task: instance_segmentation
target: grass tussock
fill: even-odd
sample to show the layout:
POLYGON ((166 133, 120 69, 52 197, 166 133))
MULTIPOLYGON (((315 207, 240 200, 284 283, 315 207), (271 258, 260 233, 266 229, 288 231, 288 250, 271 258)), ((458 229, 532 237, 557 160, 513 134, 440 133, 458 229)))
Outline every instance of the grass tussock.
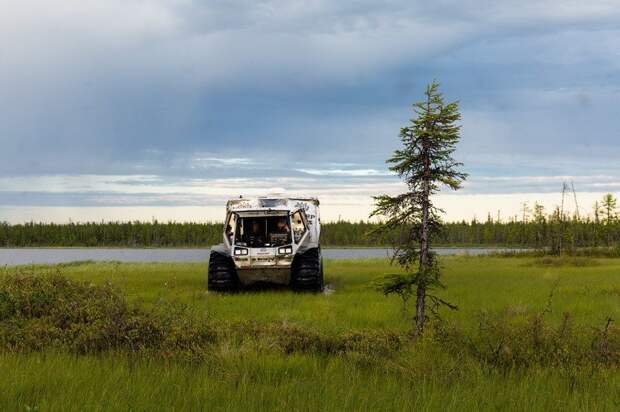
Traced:
POLYGON ((386 330, 355 330, 338 333, 327 333, 311 328, 304 327, 286 322, 275 322, 264 324, 245 322, 239 322, 232 325, 221 327, 220 332, 228 337, 233 336, 237 342, 253 341, 261 350, 275 350, 284 354, 311 353, 325 355, 340 355, 350 353, 366 354, 378 357, 388 357, 393 355, 406 345, 408 339, 405 333, 386 330))
POLYGON ((600 262, 590 257, 582 256, 568 256, 545 256, 533 259, 532 261, 528 263, 529 266, 552 267, 562 267, 566 266, 579 267, 587 267, 596 266, 600 265, 600 262))
MULTIPOLYGON (((568 248, 562 252, 561 258, 620 258, 620 246, 614 246, 583 247, 573 248, 568 248)), ((509 250, 500 250, 496 252, 490 253, 486 256, 508 258, 536 258, 555 257, 559 258, 558 254, 554 254, 547 248, 537 248, 535 249, 509 250)))

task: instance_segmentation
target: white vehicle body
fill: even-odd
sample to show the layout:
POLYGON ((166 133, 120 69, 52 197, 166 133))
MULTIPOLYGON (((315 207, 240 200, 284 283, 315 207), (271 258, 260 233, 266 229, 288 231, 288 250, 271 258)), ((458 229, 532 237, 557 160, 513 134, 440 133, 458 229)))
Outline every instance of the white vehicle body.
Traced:
MULTIPOLYGON (((263 197, 247 198, 241 197, 227 201, 223 240, 223 244, 212 248, 212 258, 214 253, 228 257, 234 265, 235 281, 242 285, 248 285, 261 282, 289 285, 294 284, 304 270, 296 267, 300 265, 307 267, 302 261, 312 255, 313 260, 318 260, 317 270, 320 270, 320 285, 322 289, 322 265, 320 261, 320 220, 318 199, 311 197, 263 197)), ((210 284, 215 290, 217 274, 211 276, 211 272, 218 272, 210 267, 210 284)))

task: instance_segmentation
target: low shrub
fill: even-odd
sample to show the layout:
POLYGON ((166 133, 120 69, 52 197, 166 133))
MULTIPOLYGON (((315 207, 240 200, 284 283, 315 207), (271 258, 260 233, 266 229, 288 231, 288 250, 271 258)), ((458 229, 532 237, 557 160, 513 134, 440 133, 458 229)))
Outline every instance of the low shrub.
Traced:
POLYGON ((130 307, 121 293, 109 284, 97 285, 69 280, 59 275, 34 276, 30 275, 13 275, 0 278, 0 347, 12 351, 29 351, 52 347, 68 349, 78 353, 94 353, 114 349, 137 351, 147 349, 190 349, 197 344, 212 341, 213 333, 204 327, 198 328, 177 310, 155 308, 149 311, 139 307, 130 307))
POLYGON ((561 256, 549 248, 522 249, 510 250, 499 250, 485 255, 481 255, 481 257, 487 256, 504 257, 536 258, 553 257, 579 257, 602 258, 616 258, 620 257, 620 245, 615 246, 585 247, 563 250, 561 256))
POLYGON ((531 266, 554 267, 572 266, 575 267, 584 267, 595 266, 600 265, 600 262, 592 258, 584 256, 572 256, 564 255, 562 256, 545 256, 534 259, 530 264, 531 266))
POLYGON ((355 330, 332 334, 321 332, 311 328, 306 328, 286 322, 276 322, 261 324, 246 322, 240 322, 227 329, 233 331, 238 341, 252 340, 262 347, 276 350, 286 354, 301 353, 315 353, 329 355, 335 355, 347 353, 353 353, 368 354, 374 356, 389 356, 400 350, 408 341, 407 336, 403 333, 386 330, 355 330))
POLYGON ((560 367, 579 366, 620 366, 620 328, 613 325, 610 318, 600 327, 576 325, 569 313, 564 313, 561 323, 554 327, 545 318, 545 314, 519 314, 505 311, 500 313, 493 314, 485 312, 480 314, 478 328, 470 333, 465 333, 456 327, 443 324, 438 325, 433 336, 434 340, 449 353, 469 356, 486 365, 503 369, 523 368, 534 366, 556 366, 560 367))

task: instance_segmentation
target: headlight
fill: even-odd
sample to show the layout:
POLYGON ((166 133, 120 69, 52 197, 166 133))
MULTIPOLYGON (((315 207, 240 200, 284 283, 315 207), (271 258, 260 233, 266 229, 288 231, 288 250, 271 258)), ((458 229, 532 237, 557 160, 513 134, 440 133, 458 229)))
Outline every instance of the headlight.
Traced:
POLYGON ((290 246, 286 246, 288 247, 280 247, 278 250, 278 254, 291 254, 292 252, 292 247, 290 246))
POLYGON ((248 255, 248 249, 236 248, 234 251, 234 255, 237 256, 244 255, 248 255))

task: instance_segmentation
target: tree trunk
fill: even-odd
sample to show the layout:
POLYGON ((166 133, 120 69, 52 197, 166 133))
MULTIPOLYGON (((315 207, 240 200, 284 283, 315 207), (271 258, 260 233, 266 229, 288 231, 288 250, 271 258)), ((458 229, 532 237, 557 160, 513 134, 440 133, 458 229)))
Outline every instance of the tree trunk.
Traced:
MULTIPOLYGON (((419 274, 416 295, 416 310, 414 336, 418 337, 423 333, 425 318, 425 307, 426 285, 429 266, 429 237, 430 187, 430 158, 427 138, 425 137, 422 141, 424 164, 423 186, 422 213, 420 248, 419 274)), ((430 112, 430 101, 428 104, 430 112)))
POLYGON ((414 321, 414 337, 419 337, 423 332, 425 320, 425 299, 426 289, 424 284, 420 284, 417 286, 416 297, 416 313, 414 321))
POLYGON ((423 331, 425 320, 425 306, 426 284, 426 279, 429 263, 429 243, 428 234, 429 230, 428 226, 429 214, 428 191, 428 182, 425 178, 424 185, 424 196, 423 203, 421 236, 420 249, 419 275, 416 293, 416 310, 414 336, 420 336, 423 331))

